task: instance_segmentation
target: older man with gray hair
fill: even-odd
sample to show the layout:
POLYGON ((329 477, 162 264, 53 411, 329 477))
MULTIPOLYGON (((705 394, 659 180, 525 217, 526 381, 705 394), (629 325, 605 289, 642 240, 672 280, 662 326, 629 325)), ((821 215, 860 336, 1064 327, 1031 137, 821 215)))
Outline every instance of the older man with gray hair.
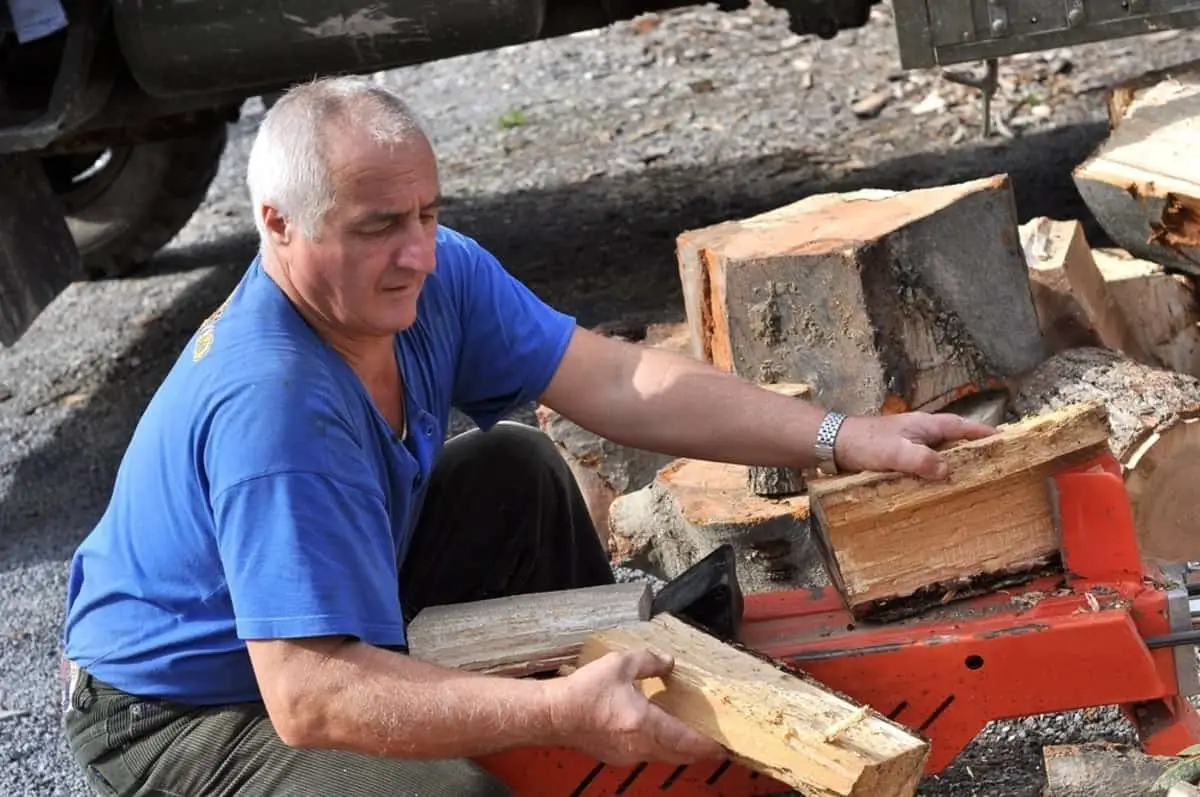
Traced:
POLYGON ((453 797, 508 794, 507 788, 471 760, 483 754, 529 745, 567 746, 612 763, 717 759, 724 750, 648 702, 633 682, 669 672, 672 662, 645 651, 610 655, 566 676, 543 679, 496 677, 444 669, 405 655, 405 624, 425 605, 612 582, 609 564, 568 467, 538 430, 500 420, 517 407, 538 399, 583 426, 622 443, 669 454, 748 464, 805 467, 831 456, 844 469, 898 470, 937 478, 946 474, 934 444, 993 431, 955 416, 848 417, 763 390, 699 362, 591 334, 534 295, 473 240, 438 223, 439 180, 433 147, 400 99, 369 81, 333 77, 294 88, 266 114, 250 157, 247 177, 262 248, 231 295, 200 326, 146 409, 121 464, 109 507, 71 561, 65 634, 65 731, 90 786, 102 795, 443 795, 453 797), (444 443, 451 407, 458 407, 480 427, 444 443))

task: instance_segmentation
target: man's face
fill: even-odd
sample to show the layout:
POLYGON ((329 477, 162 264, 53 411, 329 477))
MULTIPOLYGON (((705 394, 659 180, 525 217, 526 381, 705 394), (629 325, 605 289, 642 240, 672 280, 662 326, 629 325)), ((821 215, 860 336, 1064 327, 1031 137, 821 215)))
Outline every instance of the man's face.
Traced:
POLYGON ((428 142, 422 139, 394 147, 378 144, 363 134, 331 133, 328 163, 337 201, 317 231, 316 240, 308 239, 293 228, 286 249, 289 276, 299 295, 336 332, 352 337, 390 335, 408 327, 415 321, 417 301, 426 276, 434 271, 438 203, 440 199, 436 159, 428 142))

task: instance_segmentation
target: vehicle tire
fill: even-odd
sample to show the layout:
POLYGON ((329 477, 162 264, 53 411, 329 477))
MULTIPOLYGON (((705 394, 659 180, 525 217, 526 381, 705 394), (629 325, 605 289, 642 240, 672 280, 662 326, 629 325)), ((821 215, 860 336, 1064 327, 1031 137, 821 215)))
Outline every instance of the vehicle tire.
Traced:
POLYGON ((126 277, 140 269, 184 227, 206 197, 207 191, 216 175, 227 140, 227 126, 223 120, 191 136, 110 147, 105 150, 43 157, 43 166, 57 196, 63 204, 68 225, 80 251, 89 279, 126 277))

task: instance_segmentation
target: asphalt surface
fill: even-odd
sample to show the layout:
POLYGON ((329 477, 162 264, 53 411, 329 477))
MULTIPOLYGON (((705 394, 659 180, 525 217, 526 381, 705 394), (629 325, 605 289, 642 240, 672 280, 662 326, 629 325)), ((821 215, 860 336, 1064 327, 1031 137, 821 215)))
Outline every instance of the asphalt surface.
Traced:
MULTIPOLYGON (((541 294, 589 325, 627 315, 672 321, 683 317, 672 250, 674 236, 686 229, 767 209, 813 192, 864 187, 908 188, 1003 172, 1011 174, 1021 216, 1086 217, 1068 173, 1104 136, 1101 88, 1116 78, 1183 60, 1195 49, 1190 37, 1161 37, 1051 53, 1006 65, 996 106, 1009 133, 978 141, 978 103, 968 92, 929 73, 899 74, 890 19, 882 9, 868 28, 827 43, 788 36, 777 13, 761 10, 726 16, 702 9, 648 23, 389 73, 381 79, 400 88, 425 118, 439 152, 448 201, 444 221, 478 238, 541 294), (854 103, 881 90, 889 96, 878 113, 856 116, 854 103)), ((58 735, 57 659, 67 560, 103 509, 121 452, 148 398, 191 332, 225 296, 252 256, 255 242, 241 181, 245 155, 258 118, 258 105, 249 103, 203 209, 147 272, 136 278, 74 285, 46 312, 18 345, 0 353, 0 796, 85 795, 58 735)), ((1102 711, 996 724, 944 776, 928 781, 922 795, 1032 797, 1038 790, 1037 764, 1041 743, 1122 737, 1123 727, 1102 711)))

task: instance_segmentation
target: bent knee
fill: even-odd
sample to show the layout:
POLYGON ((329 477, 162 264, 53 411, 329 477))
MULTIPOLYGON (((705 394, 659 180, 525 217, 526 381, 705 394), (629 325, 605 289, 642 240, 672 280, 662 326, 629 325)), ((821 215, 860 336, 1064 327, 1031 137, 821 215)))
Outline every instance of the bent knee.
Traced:
POLYGON ((473 463, 495 468, 513 469, 528 472, 548 465, 557 470, 564 462, 554 442, 538 428, 513 421, 501 421, 486 432, 475 429, 451 440, 446 447, 446 454, 455 457, 460 455, 473 463))

